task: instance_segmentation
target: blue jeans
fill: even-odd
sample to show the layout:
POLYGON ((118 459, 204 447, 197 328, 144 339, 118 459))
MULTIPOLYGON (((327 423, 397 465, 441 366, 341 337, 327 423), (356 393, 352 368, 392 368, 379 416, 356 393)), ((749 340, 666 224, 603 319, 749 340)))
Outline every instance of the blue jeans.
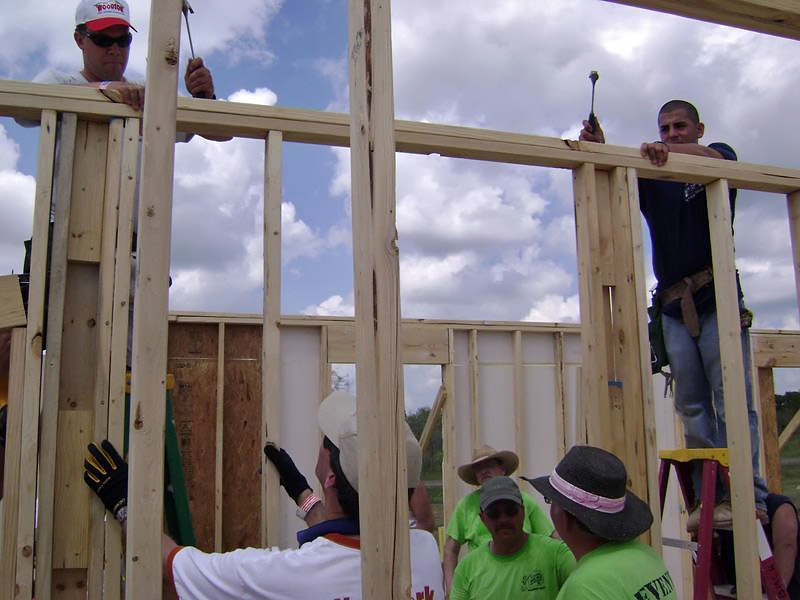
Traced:
MULTIPOLYGON (((715 311, 699 316, 700 334, 697 338, 692 338, 682 321, 662 314, 663 333, 671 371, 675 379, 674 407, 683 419, 686 448, 727 447, 726 427, 717 315, 715 311)), ((750 342, 747 330, 743 329, 741 335, 745 376, 745 388, 752 452, 756 508, 766 508, 765 500, 768 492, 764 481, 759 475, 759 434, 757 414, 754 410, 750 366, 750 342)), ((696 469, 694 473, 695 496, 699 498, 700 484, 700 472, 696 469)))

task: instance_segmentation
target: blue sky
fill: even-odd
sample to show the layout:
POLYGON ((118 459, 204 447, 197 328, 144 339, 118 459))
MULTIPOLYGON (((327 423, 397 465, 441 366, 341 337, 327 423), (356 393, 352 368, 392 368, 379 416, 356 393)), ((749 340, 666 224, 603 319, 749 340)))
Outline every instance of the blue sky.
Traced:
MULTIPOLYGON (((799 120, 783 116, 794 104, 800 73, 798 43, 593 0, 401 0, 393 3, 393 45, 396 114, 400 118, 575 138, 590 101, 589 70, 599 70, 596 109, 610 142, 632 146, 656 138, 655 113, 664 100, 679 97, 695 101, 707 126, 706 142, 728 141, 745 161, 795 166, 799 120)), ((403 315, 412 317, 552 321, 579 320, 570 173, 561 171, 420 156, 397 155, 397 193, 403 315)), ((218 98, 318 110, 347 111, 347 17, 345 0, 239 0, 235 3, 194 0, 191 22, 194 47, 213 71, 218 98)), ((263 178, 263 143, 247 139, 220 144, 199 139, 177 146, 171 303, 173 309, 257 312, 261 311, 261 190, 263 178)), ((284 155, 283 264, 282 313, 352 314, 352 266, 349 200, 349 157, 346 150, 286 143, 284 155)), ((785 203, 782 197, 744 192, 737 205, 737 255, 747 301, 755 309, 757 327, 798 329, 785 203)), ((33 11, 28 3, 2 0, 0 78, 30 80, 45 66, 67 71, 79 68, 80 54, 72 39, 74 3, 41 0, 33 11)), ((37 130, 24 130, 8 118, 0 118, 0 205, 7 218, 0 222, 0 273, 20 269, 23 239, 29 237, 37 130)), ((138 29, 127 73, 134 77, 144 72, 149 1, 131 0, 132 18, 138 29)), ((184 35, 182 61, 188 60, 188 44, 184 35)))

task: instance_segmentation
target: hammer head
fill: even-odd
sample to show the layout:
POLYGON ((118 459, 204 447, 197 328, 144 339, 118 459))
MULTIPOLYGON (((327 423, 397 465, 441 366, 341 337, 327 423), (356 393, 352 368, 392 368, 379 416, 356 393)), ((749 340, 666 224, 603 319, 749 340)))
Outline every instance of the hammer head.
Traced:
POLYGON ((194 14, 194 12, 191 6, 188 1, 189 0, 183 0, 182 12, 183 12, 185 16, 186 14, 190 13, 194 14))
POLYGON ((599 78, 599 74, 598 72, 594 70, 590 72, 589 77, 593 84, 595 84, 599 78))

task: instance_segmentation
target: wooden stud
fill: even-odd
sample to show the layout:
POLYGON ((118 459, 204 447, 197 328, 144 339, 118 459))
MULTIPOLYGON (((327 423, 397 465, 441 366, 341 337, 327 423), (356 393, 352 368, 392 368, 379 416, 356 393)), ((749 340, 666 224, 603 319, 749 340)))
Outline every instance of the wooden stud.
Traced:
POLYGON ((27 320, 23 306, 18 275, 5 275, 0 277, 0 329, 26 326, 27 320))
POLYGON ((4 496, 2 504, 2 529, 4 533, 0 542, 0 600, 13 600, 15 596, 15 587, 16 543, 18 527, 20 466, 20 458, 22 443, 23 391, 23 383, 25 371, 26 347, 25 349, 26 333, 25 328, 14 328, 11 337, 6 440, 4 474, 4 496))
POLYGON ((442 470, 444 522, 448 523, 459 500, 457 472, 457 450, 455 386, 454 351, 453 332, 451 328, 448 332, 448 346, 450 350, 450 357, 447 364, 442 366, 442 377, 446 395, 450 400, 445 402, 443 411, 442 420, 443 458, 442 470))
POLYGON ((56 444, 58 425, 63 323, 67 277, 67 252, 69 235, 74 154, 76 142, 77 118, 75 114, 67 113, 62 116, 60 131, 58 164, 56 170, 53 235, 50 263, 50 276, 48 305, 47 350, 44 366, 44 382, 40 423, 40 446, 38 504, 35 556, 36 566, 35 597, 45 599, 50 598, 53 561, 54 508, 56 467, 56 444))
POLYGON ((779 450, 781 450, 796 432, 799 427, 800 429, 800 410, 798 410, 780 433, 778 443, 779 450))
POLYGON ((787 204, 789 219, 790 236, 792 249, 793 264, 795 277, 796 291, 796 298, 798 301, 798 308, 800 311, 800 190, 787 195, 787 204))
POLYGON ((331 367, 331 363, 329 355, 329 327, 324 325, 319 327, 320 335, 319 375, 319 391, 320 401, 326 397, 331 391, 332 376, 331 367))
POLYGON ((102 241, 103 211, 103 199, 105 188, 105 179, 107 162, 108 128, 107 124, 81 121, 77 131, 76 146, 82 150, 75 155, 72 195, 73 206, 70 222, 68 254, 68 260, 99 263, 102 241))
MULTIPOLYGON (((644 245, 641 226, 640 207, 638 192, 638 172, 634 169, 627 169, 627 208, 629 212, 628 225, 630 229, 633 262, 631 270, 633 298, 636 318, 635 329, 638 333, 638 370, 639 380, 637 384, 641 392, 641 422, 639 426, 643 427, 644 454, 638 454, 638 460, 646 466, 645 472, 648 500, 653 514, 660 510, 658 490, 658 454, 655 401, 653 391, 649 341, 648 318, 644 308, 648 303, 644 256, 644 245)), ((658 551, 661 547, 661 521, 656 519, 650 529, 650 544, 658 551)))
POLYGON ((16 559, 16 597, 20 600, 30 600, 33 592, 34 526, 36 500, 36 471, 39 430, 40 385, 42 362, 46 266, 53 176, 57 115, 52 111, 43 111, 41 119, 33 225, 30 280, 28 303, 28 321, 26 337, 26 351, 22 424, 22 444, 20 458, 19 503, 16 559))
POLYGON ((444 405, 447 401, 447 394, 445 386, 441 385, 438 391, 430 412, 420 437, 419 442, 423 454, 429 443, 434 431, 435 425, 441 414, 444 405))
POLYGON ((147 72, 147 91, 144 110, 144 127, 138 224, 138 268, 134 312, 129 469, 129 510, 126 551, 126 596, 133 598, 159 598, 161 594, 162 569, 161 548, 164 473, 165 375, 167 352, 167 320, 174 156, 175 126, 181 4, 180 0, 165 0, 151 4, 147 72))
POLYGON ((410 584, 406 459, 401 438, 405 425, 404 402, 402 395, 399 334, 400 325, 399 256, 395 218, 395 150, 390 18, 390 3, 386 0, 349 0, 350 107, 351 111, 351 162, 355 287, 357 408, 359 457, 370 456, 372 460, 359 462, 359 495, 361 502, 362 593, 365 598, 409 598, 410 584))
POLYGON ((555 381, 555 385, 556 423, 555 423, 557 443, 557 455, 559 459, 565 455, 566 451, 566 429, 565 425, 567 416, 565 409, 566 403, 564 348, 564 336, 563 332, 558 332, 553 334, 554 340, 554 355, 555 363, 554 367, 555 381))
POLYGON ((478 448, 481 444, 480 422, 479 375, 478 346, 478 331, 474 329, 470 331, 468 351, 469 355, 469 378, 470 385, 469 392, 470 396, 471 450, 478 448))
POLYGON ((762 593, 757 558, 757 543, 754 517, 755 511, 751 447, 744 384, 744 370, 733 245, 728 185, 725 180, 719 180, 706 186, 720 345, 727 433, 731 470, 731 496, 733 512, 733 526, 736 545, 736 585, 738 594, 753 598, 762 593))
MULTIPOLYGON (((419 324, 417 320, 402 323, 400 333, 402 363, 407 364, 428 364, 439 365, 447 362, 447 328, 433 328, 425 324, 419 324)), ((352 323, 341 323, 337 322, 328 326, 328 350, 330 362, 336 364, 354 363, 356 354, 355 347, 355 333, 352 323)))
POLYGON ((778 435, 773 372, 771 368, 757 368, 758 382, 758 394, 761 410, 761 440, 763 440, 766 481, 768 489, 775 493, 782 493, 780 457, 780 450, 778 442, 778 435))
POLYGON ((218 328, 217 377, 216 402, 215 454, 215 493, 214 504, 215 508, 214 519, 214 552, 222 552, 223 480, 224 465, 223 460, 223 445, 224 441, 223 430, 225 375, 225 323, 219 323, 218 328))
POLYGON ((575 205, 581 318, 582 368, 582 379, 581 392, 586 418, 588 444, 605 448, 609 448, 611 431, 610 411, 605 409, 610 403, 608 388, 608 357, 604 337, 606 318, 604 295, 600 268, 597 263, 600 253, 597 199, 594 166, 586 164, 573 171, 573 178, 575 205))
MULTIPOLYGON (((126 119, 124 127, 119 198, 116 229, 117 230, 110 354, 109 360, 110 368, 107 415, 107 439, 117 448, 122 448, 124 441, 124 409, 126 390, 126 367, 128 359, 128 349, 132 261, 131 252, 133 225, 133 211, 136 185, 139 150, 140 119, 126 119)), ((122 546, 121 527, 115 519, 105 519, 105 562, 103 587, 106 600, 119 600, 121 585, 121 568, 122 546)))
POLYGON ((795 2, 784 0, 705 0, 699 3, 695 0, 608 0, 616 3, 659 11, 699 20, 726 25, 779 36, 797 40, 800 39, 800 9, 795 2))
POLYGON ((519 458, 518 472, 526 473, 528 450, 526 443, 528 436, 524 434, 526 430, 525 411, 525 396, 522 348, 522 331, 514 331, 512 342, 513 346, 512 357, 514 421, 515 439, 515 451, 519 458))
MULTIPOLYGON (((667 165, 657 167, 641 157, 638 149, 590 142, 566 141, 562 139, 464 127, 397 120, 395 126, 397 151, 499 162, 574 169, 585 163, 594 164, 600 171, 619 167, 636 168, 642 177, 705 184, 724 176, 732 187, 787 194, 800 190, 800 172, 794 169, 729 161, 722 165, 717 159, 674 154, 667 165)), ((264 131, 282 131, 285 141, 337 146, 348 146, 349 115, 237 103, 214 103, 181 97, 178 101, 177 128, 182 131, 263 139, 264 131)), ((78 113, 79 118, 104 121, 110 116, 137 117, 125 104, 111 103, 95 90, 75 86, 65 87, 3 80, 0 84, 0 115, 38 120, 40 111, 48 109, 78 113)))
MULTIPOLYGON (((262 339, 262 428, 264 445, 268 441, 280 446, 281 400, 280 308, 281 294, 281 268, 282 136, 280 132, 269 132, 265 152, 264 231, 264 290, 263 307, 264 315, 262 339)), ((263 545, 273 546, 279 543, 281 533, 280 504, 281 493, 278 472, 262 454, 262 527, 263 545)))
POLYGON ((780 367, 788 367, 795 368, 800 367, 800 334, 792 332, 759 332, 751 329, 752 352, 754 365, 758 368, 767 367, 771 368, 780 367))

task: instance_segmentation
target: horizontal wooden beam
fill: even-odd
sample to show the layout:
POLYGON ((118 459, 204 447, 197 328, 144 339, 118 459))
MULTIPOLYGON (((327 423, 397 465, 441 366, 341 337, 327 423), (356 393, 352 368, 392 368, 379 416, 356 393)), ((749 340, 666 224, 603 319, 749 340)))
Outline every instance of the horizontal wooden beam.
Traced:
POLYGON ((611 2, 648 9, 695 19, 793 39, 800 40, 800 4, 795 0, 606 0, 611 2))
POLYGON ((21 294, 18 275, 8 275, 6 276, 0 276, 0 329, 5 328, 17 327, 26 325, 27 321, 21 294))
POLYGON ((752 336, 752 349, 755 365, 760 368, 768 367, 773 368, 793 368, 800 367, 800 332, 772 332, 766 333, 754 332, 752 336))
MULTIPOLYGON (((800 170, 674 154, 665 167, 656 167, 639 156, 639 149, 491 130, 397 120, 395 124, 396 151, 418 154, 428 154, 487 161, 573 169, 585 163, 593 164, 597 170, 608 170, 618 167, 635 168, 641 177, 701 183, 708 183, 724 177, 732 187, 786 194, 800 190, 800 170)), ((177 130, 212 135, 229 135, 264 139, 270 130, 281 131, 285 141, 345 147, 349 145, 349 115, 231 102, 221 102, 180 97, 178 101, 177 130)), ((105 120, 112 116, 132 117, 139 115, 124 105, 113 103, 93 89, 76 86, 47 85, 10 81, 0 81, 0 115, 37 121, 43 109, 76 112, 83 119, 105 120)))

